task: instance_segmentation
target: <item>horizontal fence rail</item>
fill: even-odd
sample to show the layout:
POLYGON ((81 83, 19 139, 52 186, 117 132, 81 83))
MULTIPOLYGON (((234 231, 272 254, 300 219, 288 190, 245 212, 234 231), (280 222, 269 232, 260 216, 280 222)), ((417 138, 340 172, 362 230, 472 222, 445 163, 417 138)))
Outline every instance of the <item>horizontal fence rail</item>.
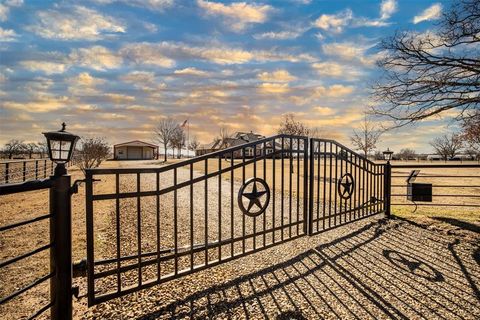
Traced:
POLYGON ((480 208, 480 164, 392 164, 392 183, 391 188, 392 206, 404 206, 443 207, 448 208, 452 207, 475 208, 480 208), (411 201, 407 199, 408 193, 408 185, 407 180, 412 170, 419 170, 420 172, 413 183, 431 184, 432 192, 432 197, 431 202, 427 201, 411 201))
POLYGON ((307 137, 280 135, 216 152, 159 168, 130 169, 92 169, 86 171, 87 253, 88 267, 88 290, 89 306, 219 264, 307 234, 308 192, 308 141, 307 137))

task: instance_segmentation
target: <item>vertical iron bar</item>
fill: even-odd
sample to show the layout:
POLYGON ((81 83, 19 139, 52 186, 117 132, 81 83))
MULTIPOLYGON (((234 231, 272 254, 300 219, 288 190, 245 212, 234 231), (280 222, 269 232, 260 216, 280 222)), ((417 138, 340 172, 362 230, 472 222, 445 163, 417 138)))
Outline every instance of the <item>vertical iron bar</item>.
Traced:
MULTIPOLYGON (((324 140, 323 157, 324 172, 323 179, 323 198, 322 203, 323 201, 322 223, 322 227, 324 231, 325 229, 326 207, 326 186, 327 166, 327 161, 326 157, 327 151, 327 142, 325 141, 324 140)), ((319 154, 319 161, 321 160, 319 154)), ((319 146, 319 151, 320 149, 320 144, 319 146)))
POLYGON ((9 182, 9 162, 6 162, 5 165, 5 183, 8 184, 9 182))
POLYGON ((205 265, 208 265, 208 259, 209 261, 208 254, 208 178, 207 180, 208 172, 208 158, 206 158, 204 167, 205 175, 204 196, 204 200, 205 200, 204 204, 205 208, 204 217, 204 227, 205 233, 204 237, 205 253, 205 265))
POLYGON ((365 175, 366 165, 365 158, 362 158, 362 205, 362 211, 361 216, 363 217, 365 214, 365 191, 366 193, 365 186, 365 175))
POLYGON ((219 242, 218 251, 218 260, 221 261, 222 259, 222 244, 221 246, 222 240, 221 230, 222 228, 221 224, 222 216, 222 192, 221 188, 222 180, 222 163, 221 163, 223 154, 222 156, 219 156, 218 160, 218 173, 219 171, 218 180, 218 244, 219 242))
POLYGON ((28 162, 24 161, 23 162, 23 181, 26 181, 26 163, 28 162))
POLYGON ((119 175, 117 172, 115 175, 115 189, 116 197, 115 201, 116 223, 116 249, 117 281, 117 292, 121 292, 121 275, 120 270, 121 266, 120 257, 120 222, 120 201, 119 197, 120 189, 119 185, 120 183, 119 175))
POLYGON ((290 136, 289 161, 289 221, 289 238, 293 237, 292 236, 292 187, 293 165, 293 144, 292 137, 290 136))
POLYGON ((47 160, 44 160, 44 173, 43 178, 46 178, 47 176, 47 160))
POLYGON ((191 163, 190 166, 190 181, 192 182, 190 185, 190 200, 189 198, 190 204, 190 269, 193 270, 194 266, 194 218, 193 197, 194 188, 193 187, 193 163, 191 163))
POLYGON ((86 220, 87 260, 87 277, 88 299, 88 306, 92 306, 95 301, 94 274, 94 247, 93 206, 93 188, 92 173, 87 169, 85 174, 86 180, 85 186, 86 202, 86 220))
POLYGON ((302 138, 303 142, 303 170, 303 177, 304 175, 303 182, 303 189, 304 193, 303 202, 303 234, 307 234, 308 211, 308 197, 310 196, 308 193, 308 138, 302 138))
POLYGON ((137 195, 138 193, 137 200, 137 244, 138 266, 138 285, 141 286, 142 282, 142 267, 141 263, 142 261, 141 254, 142 250, 141 227, 141 203, 139 193, 140 195, 140 173, 137 173, 136 181, 137 183, 137 195))
POLYGON ((273 183, 272 192, 272 242, 274 245, 276 241, 275 236, 276 236, 275 231, 275 227, 276 223, 275 219, 275 215, 276 209, 275 211, 276 203, 276 139, 273 139, 273 143, 272 164, 272 185, 273 183))
POLYGON ((281 241, 285 240, 284 239, 284 153, 285 149, 284 144, 284 138, 282 135, 282 140, 281 145, 282 149, 281 154, 281 241))
POLYGON ((231 215, 231 219, 230 224, 231 224, 230 228, 231 238, 232 239, 231 244, 231 255, 233 258, 234 254, 234 243, 233 239, 235 238, 234 233, 234 167, 234 151, 232 151, 230 155, 231 157, 231 167, 230 186, 230 190, 231 198, 230 196, 231 215))
POLYGON ((175 188, 174 191, 174 260, 174 270, 176 276, 178 273, 178 220, 178 207, 177 190, 176 185, 177 187, 177 168, 174 168, 174 179, 173 184, 175 188))
MULTIPOLYGON (((340 179, 344 173, 343 168, 343 164, 345 155, 344 150, 343 148, 340 148, 340 171, 339 175, 340 179)), ((346 200, 345 200, 339 195, 339 205, 340 209, 339 220, 339 224, 343 223, 342 222, 342 215, 343 217, 342 211, 343 213, 345 209, 343 208, 342 201, 343 201, 346 208, 346 200)), ((337 181, 337 188, 336 188, 338 191, 338 182, 340 181, 337 181)), ((345 167, 345 172, 347 171, 345 167)))
POLYGON ((161 250, 160 235, 160 197, 159 193, 160 187, 160 174, 158 171, 156 174, 156 189, 157 193, 156 198, 156 231, 157 253, 157 281, 159 281, 161 277, 161 271, 160 254, 161 250))
MULTIPOLYGON (((317 164, 317 192, 315 193, 310 193, 310 197, 313 197, 313 194, 315 194, 317 198, 316 204, 317 208, 316 215, 316 228, 315 232, 319 232, 320 216, 320 208, 321 188, 321 184, 320 180, 325 177, 323 176, 322 178, 321 170, 321 157, 320 159, 321 152, 321 148, 322 144, 321 141, 316 141, 316 145, 318 146, 318 151, 314 151, 317 149, 313 149, 314 145, 313 143, 311 146, 310 153, 313 153, 314 155, 313 159, 310 161, 314 161, 316 158, 317 164)), ((310 167, 314 167, 313 163, 310 167)))
MULTIPOLYGON (((245 247, 245 238, 246 234, 245 225, 245 214, 242 214, 242 251, 244 254, 246 250, 245 247)), ((245 149, 243 146, 242 151, 242 185, 246 184, 245 183, 245 149)))
MULTIPOLYGON (((256 247, 256 241, 257 237, 256 236, 257 232, 256 227, 257 218, 255 215, 253 218, 253 248, 255 251, 256 247)), ((255 180, 257 176, 256 174, 256 170, 257 154, 257 146, 256 144, 252 147, 254 148, 253 163, 253 174, 255 180)))
POLYGON ((332 199, 332 187, 335 183, 336 182, 332 181, 332 168, 333 162, 332 158, 333 154, 332 142, 329 142, 330 149, 329 160, 329 209, 328 228, 332 227, 331 226, 331 219, 332 199))
MULTIPOLYGON (((313 222, 314 200, 314 196, 313 198, 314 190, 314 149, 315 151, 314 146, 315 141, 311 137, 310 142, 310 167, 309 184, 310 182, 309 189, 309 209, 308 230, 308 235, 311 235, 313 232, 313 222)), ((317 203, 317 211, 318 209, 318 201, 317 203)), ((317 212, 317 216, 318 218, 318 214, 317 212)), ((308 223, 306 222, 304 221, 304 223, 308 223)))
MULTIPOLYGON (((300 145, 300 138, 297 138, 297 148, 296 152, 297 170, 296 180, 297 184, 296 188, 297 190, 297 197, 296 204, 297 202, 296 211, 297 212, 296 219, 296 234, 298 237, 299 233, 299 228, 300 212, 299 214, 300 206, 299 204, 300 200, 300 149, 299 151, 300 145)), ((303 196, 306 197, 308 191, 305 188, 303 191, 303 196)), ((309 219, 304 219, 304 224, 308 223, 309 219)), ((308 141, 304 143, 304 148, 308 147, 307 146, 308 141)), ((307 179, 307 176, 304 176, 304 179, 307 179)), ((303 164, 306 165, 306 163, 303 164)), ((307 209, 308 211, 308 206, 307 209)))
MULTIPOLYGON (((266 140, 263 144, 263 180, 266 181, 267 181, 266 176, 266 165, 267 149, 266 140)), ((266 211, 263 215, 263 247, 265 247, 266 243, 266 232, 265 234, 266 226, 266 215, 267 217, 266 211)))
POLYGON ((337 226, 337 214, 338 210, 337 208, 338 188, 338 145, 335 144, 335 179, 334 188, 335 192, 334 209, 334 226, 337 226))
POLYGON ((38 160, 35 160, 35 179, 38 179, 38 160))

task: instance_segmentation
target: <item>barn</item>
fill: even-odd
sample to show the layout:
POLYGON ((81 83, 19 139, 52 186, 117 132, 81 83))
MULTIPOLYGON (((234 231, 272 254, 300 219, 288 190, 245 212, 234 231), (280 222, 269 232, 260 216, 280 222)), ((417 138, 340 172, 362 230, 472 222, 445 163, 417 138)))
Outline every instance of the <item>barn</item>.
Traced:
POLYGON ((131 141, 117 144, 113 146, 114 152, 114 160, 149 160, 156 159, 158 155, 158 146, 146 142, 135 140, 131 141))

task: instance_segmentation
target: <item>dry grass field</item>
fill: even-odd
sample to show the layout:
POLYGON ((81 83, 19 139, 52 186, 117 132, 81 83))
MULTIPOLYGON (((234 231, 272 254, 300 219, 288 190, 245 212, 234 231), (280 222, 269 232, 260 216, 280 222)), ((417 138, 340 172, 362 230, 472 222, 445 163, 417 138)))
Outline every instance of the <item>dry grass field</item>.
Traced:
MULTIPOLYGON (((430 261, 430 266, 445 275, 449 267, 437 261, 450 252, 439 244, 437 257, 424 253, 437 245, 427 239, 438 238, 443 243, 458 243, 459 254, 467 266, 452 269, 457 276, 447 281, 454 287, 446 288, 427 283, 413 283, 414 278, 393 279, 402 273, 392 275, 368 274, 361 270, 354 271, 360 279, 388 295, 410 295, 416 299, 421 297, 421 290, 427 289, 428 299, 436 300, 435 290, 445 295, 445 299, 456 299, 450 294, 457 294, 462 302, 447 305, 445 312, 426 309, 433 316, 442 316, 447 318, 463 305, 463 318, 474 318, 480 311, 479 303, 468 293, 472 284, 478 288, 478 274, 462 281, 462 269, 474 274, 479 269, 472 260, 478 253, 478 228, 480 224, 480 209, 464 207, 420 207, 413 213, 414 206, 393 206, 393 214, 404 220, 393 220, 384 223, 388 234, 385 240, 381 237, 362 249, 362 253, 353 260, 344 261, 337 265, 335 253, 365 240, 360 237, 374 237, 373 226, 366 228, 369 222, 356 223, 351 228, 363 230, 348 241, 340 237, 354 230, 346 227, 309 239, 298 240, 242 259, 181 279, 143 292, 115 300, 87 310, 85 279, 79 278, 74 281, 80 288, 81 299, 75 301, 75 319, 96 318, 127 319, 149 313, 152 319, 191 315, 198 318, 220 314, 234 318, 256 318, 255 315, 274 316, 291 310, 312 317, 332 312, 340 317, 354 315, 362 297, 365 288, 345 299, 357 307, 342 306, 340 295, 344 294, 340 284, 346 280, 338 276, 348 263, 358 264, 358 262, 375 265, 376 254, 382 255, 381 245, 387 247, 403 241, 402 234, 412 236, 410 253, 430 261), (296 305, 295 301, 311 301, 316 290, 331 290, 324 310, 316 309, 315 305, 304 308, 296 305), (393 282, 401 288, 401 281, 411 285, 413 293, 403 293, 391 287, 393 282), (336 271, 335 275, 329 277, 326 270, 315 267, 316 262, 336 271), (331 241, 332 246, 311 250, 325 241, 331 241), (196 299, 209 301, 202 308, 196 305, 196 299), (423 240, 421 247, 415 248, 415 237, 423 240), (296 286, 309 287, 305 296, 296 286), (287 305, 286 309, 276 305, 277 298, 287 305), (335 302, 334 310, 327 310, 330 302, 335 302), (251 280, 242 280, 241 276, 252 275, 251 280), (257 287, 260 293, 258 300, 254 297, 257 287), (227 312, 221 305, 221 301, 231 310, 227 312), (320 281, 317 289, 310 283, 320 281), (261 283, 252 286, 248 281, 261 283), (336 237, 345 242, 335 242, 336 237), (257 268, 266 268, 264 273, 257 268), (390 244, 386 239, 393 239, 390 244)), ((434 186, 434 202, 446 204, 463 203, 480 203, 480 179, 479 169, 421 169, 422 177, 417 178, 417 182, 432 182, 434 186), (435 184, 477 186, 455 189, 435 188, 435 184), (466 198, 438 196, 451 193, 471 196, 466 198), (434 178, 435 175, 461 176, 461 178, 434 178)), ((0 224, 5 225, 44 214, 48 204, 48 191, 24 193, 0 197, 0 224)), ((0 259, 4 260, 48 243, 48 221, 42 221, 3 233, 0 242, 0 259)), ((48 250, 3 269, 0 275, 0 293, 2 297, 48 272, 48 250)), ((0 308, 1 319, 19 319, 48 301, 48 282, 0 308)), ((114 249, 111 231, 114 211, 112 201, 98 202, 95 211, 105 213, 96 215, 96 248, 100 257, 111 257, 114 249)), ((78 261, 86 256, 85 229, 85 187, 79 187, 79 193, 72 197, 73 217, 73 258, 78 261)), ((281 193, 282 162, 278 159, 245 166, 245 176, 265 177, 270 187, 281 193)), ((289 177, 284 180, 284 191, 299 199, 303 197, 303 163, 285 158, 282 172, 287 173, 293 167, 291 187, 289 177)), ((108 161, 102 164, 102 168, 127 167, 151 167, 165 164, 159 162, 145 161, 118 162, 108 161)), ((115 192, 114 179, 104 178, 102 182, 95 185, 95 193, 102 194, 115 192)), ((207 173, 232 165, 229 161, 210 159, 207 164, 207 173)), ((367 307, 359 310, 368 317, 384 316, 396 311, 385 305, 378 314, 367 307)), ((124 235, 126 253, 136 245, 128 241, 135 233, 135 224, 124 235)), ((237 168, 233 175, 236 189, 243 179, 243 168, 237 168)), ((211 184, 224 184, 226 190, 230 183, 230 171, 211 184)), ((418 316, 407 301, 407 306, 394 306, 412 317, 418 316)), ((194 165, 195 176, 202 175, 206 170, 203 162, 194 165)), ((393 176, 407 176, 410 169, 394 169, 393 176)), ((81 170, 71 169, 73 180, 82 178, 81 170)), ((393 185, 404 184, 405 177, 394 177, 393 185)), ((404 187, 394 187, 393 193, 405 193, 404 187)), ((345 283, 354 291, 359 289, 356 283, 345 283)), ((457 261, 453 258, 444 258, 453 266, 457 261)), ((149 213, 147 209, 143 214, 148 225, 149 213)), ((403 204, 403 196, 392 200, 403 204)), ((122 206, 133 207, 132 203, 125 201, 122 206)), ((145 249, 153 248, 147 242, 145 249)), ((205 196, 199 191, 199 199, 205 196)), ((146 207, 150 199, 144 199, 146 207)), ((380 293, 369 294, 374 297, 380 293)))

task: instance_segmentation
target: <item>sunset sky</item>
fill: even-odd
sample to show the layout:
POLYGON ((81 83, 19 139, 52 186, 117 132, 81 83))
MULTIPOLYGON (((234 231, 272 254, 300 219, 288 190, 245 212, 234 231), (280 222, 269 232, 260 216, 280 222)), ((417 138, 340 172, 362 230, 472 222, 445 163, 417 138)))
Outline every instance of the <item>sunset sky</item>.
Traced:
MULTIPOLYGON (((161 118, 174 117, 179 123, 189 119, 191 136, 196 135, 202 143, 209 143, 223 125, 232 132, 252 130, 265 135, 275 134, 283 114, 291 113, 312 127, 317 127, 328 137, 350 145, 349 136, 362 119, 362 111, 373 102, 369 95, 369 86, 380 74, 373 61, 382 55, 378 48, 379 41, 399 30, 427 31, 433 29, 442 11, 449 8, 449 1, 389 0, 329 1, 290 0, 243 2, 219 1, 133 0, 37 1, 6 0, 0 2, 0 145, 13 138, 29 141, 42 141, 41 132, 59 128, 62 121, 66 121, 68 130, 82 136, 102 136, 112 143, 138 139, 150 142, 153 137, 153 129, 161 118)), ((388 146, 397 151, 403 147, 411 147, 420 152, 431 152, 428 142, 436 135, 453 130, 455 126, 448 115, 385 134, 378 146, 380 150, 388 146)))

